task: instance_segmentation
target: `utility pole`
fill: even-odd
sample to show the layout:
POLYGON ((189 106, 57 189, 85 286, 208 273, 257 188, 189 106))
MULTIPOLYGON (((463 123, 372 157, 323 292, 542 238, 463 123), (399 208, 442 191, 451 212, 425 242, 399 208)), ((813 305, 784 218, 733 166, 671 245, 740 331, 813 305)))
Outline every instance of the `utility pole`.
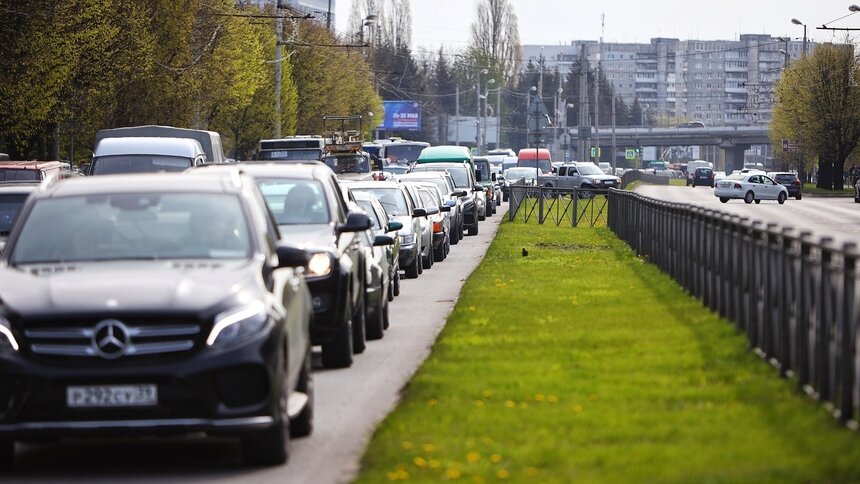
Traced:
POLYGON ((501 141, 502 118, 501 111, 501 92, 504 85, 506 85, 506 81, 498 86, 497 93, 497 111, 496 109, 497 125, 496 150, 497 148, 498 150, 501 146, 500 140, 501 141))
POLYGON ((603 40, 604 18, 604 14, 601 12, 601 35, 599 41, 598 56, 595 73, 594 88, 594 109, 595 115, 594 122, 595 130, 596 162, 599 164, 601 158, 601 154, 599 130, 600 125, 599 114, 600 75, 603 50, 603 40))
POLYGON ((580 53, 579 57, 580 63, 579 109, 577 161, 586 161, 589 155, 590 141, 588 90, 587 76, 588 72, 588 62, 585 43, 580 46, 580 53))
POLYGON ((332 5, 332 0, 328 0, 328 6, 326 20, 326 26, 328 30, 331 30, 332 5))
POLYGON ((541 47, 541 51, 539 59, 539 72, 538 95, 541 100, 542 99, 543 91, 543 83, 544 61, 543 50, 541 47))
POLYGON ((481 72, 480 68, 477 72, 477 79, 475 87, 476 91, 476 149, 478 153, 480 153, 481 137, 481 104, 480 81, 481 72))
POLYGON ((460 130, 459 132, 460 124, 460 91, 458 83, 455 89, 455 117, 456 121, 455 134, 456 140, 455 144, 460 147, 460 130))
POLYGON ((275 62, 274 97, 275 95, 274 105, 275 117, 273 138, 281 138, 281 111, 282 67, 282 41, 283 29, 282 8, 281 0, 276 0, 276 32, 275 55, 275 62))
POLYGON ((611 136, 611 151, 612 149, 611 158, 611 164, 613 171, 612 175, 615 175, 616 165, 617 150, 616 143, 616 135, 615 131, 616 127, 616 97, 613 92, 613 95, 611 105, 612 129, 611 136))

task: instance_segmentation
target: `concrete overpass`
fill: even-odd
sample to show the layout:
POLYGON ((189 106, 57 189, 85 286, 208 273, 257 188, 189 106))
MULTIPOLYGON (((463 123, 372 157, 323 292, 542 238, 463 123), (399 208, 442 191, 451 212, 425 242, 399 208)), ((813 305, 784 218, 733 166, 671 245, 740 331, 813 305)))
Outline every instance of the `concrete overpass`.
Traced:
MULTIPOLYGON (((628 127, 615 129, 616 146, 620 149, 641 146, 667 147, 676 146, 714 146, 725 152, 726 168, 739 168, 743 166, 744 152, 753 145, 770 145, 769 128, 765 126, 720 126, 718 127, 681 128, 668 128, 628 127)), ((612 142, 612 128, 591 129, 590 136, 587 128, 583 134, 578 128, 569 128, 570 146, 576 146, 580 135, 590 137, 590 146, 596 146, 596 139, 598 134, 600 147, 605 150, 611 150, 612 142)))

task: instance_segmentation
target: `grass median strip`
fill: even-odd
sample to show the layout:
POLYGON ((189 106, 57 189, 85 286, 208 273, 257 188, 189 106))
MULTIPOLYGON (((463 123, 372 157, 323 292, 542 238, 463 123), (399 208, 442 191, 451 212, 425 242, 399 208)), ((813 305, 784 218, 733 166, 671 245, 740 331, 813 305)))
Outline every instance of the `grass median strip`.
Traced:
POLYGON ((841 427, 814 402, 794 392, 791 384, 749 350, 746 340, 730 324, 707 311, 659 270, 637 258, 607 228, 571 228, 505 222, 480 266, 467 281, 457 305, 428 360, 405 389, 401 404, 378 428, 365 455, 359 482, 398 480, 430 480, 571 482, 576 481, 623 482, 855 482, 860 480, 860 436, 841 427))

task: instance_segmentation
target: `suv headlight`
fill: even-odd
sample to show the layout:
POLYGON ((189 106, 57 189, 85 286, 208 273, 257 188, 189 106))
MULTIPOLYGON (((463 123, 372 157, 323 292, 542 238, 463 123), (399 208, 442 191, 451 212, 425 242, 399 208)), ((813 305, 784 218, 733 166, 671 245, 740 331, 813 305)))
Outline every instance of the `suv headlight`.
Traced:
POLYGON ((318 252, 311 257, 307 265, 308 272, 307 277, 319 277, 327 275, 331 273, 333 265, 333 263, 331 255, 325 252, 318 252))
POLYGON ((411 234, 401 234, 400 237, 401 244, 411 244, 415 242, 415 238, 414 234, 409 233, 411 234))
POLYGON ((207 345, 213 347, 223 347, 238 342, 255 334, 263 328, 268 320, 268 315, 262 302, 258 301, 242 306, 236 307, 221 313, 215 317, 213 329, 207 339, 207 345))
POLYGON ((18 343, 13 335, 9 321, 4 318, 0 317, 0 351, 10 350, 18 351, 19 347, 18 343))

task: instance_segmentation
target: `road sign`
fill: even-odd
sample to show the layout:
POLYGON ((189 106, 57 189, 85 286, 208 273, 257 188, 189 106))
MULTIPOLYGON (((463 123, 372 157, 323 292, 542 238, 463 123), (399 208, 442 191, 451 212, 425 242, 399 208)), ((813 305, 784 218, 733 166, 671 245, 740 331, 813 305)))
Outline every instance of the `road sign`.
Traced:
POLYGON ((548 111, 545 105, 539 96, 536 95, 531 97, 528 113, 527 123, 529 131, 543 131, 550 124, 549 121, 548 111))
POLYGON ((625 159, 630 160, 632 160, 636 158, 636 154, 637 154, 635 149, 626 149, 625 152, 625 159))
POLYGON ((590 154, 592 158, 598 157, 602 155, 602 149, 597 147, 591 147, 590 150, 590 154))
POLYGON ((782 148, 784 152, 797 152, 801 150, 801 146, 800 141, 796 140, 782 139, 782 148))

